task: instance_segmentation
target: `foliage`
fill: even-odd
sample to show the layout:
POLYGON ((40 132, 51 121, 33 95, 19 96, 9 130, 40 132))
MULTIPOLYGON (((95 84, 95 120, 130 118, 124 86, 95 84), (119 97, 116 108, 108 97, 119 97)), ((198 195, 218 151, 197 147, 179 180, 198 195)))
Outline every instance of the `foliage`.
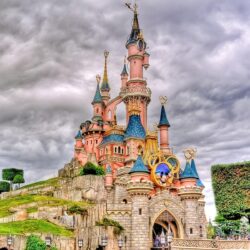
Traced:
POLYGON ((46 245, 44 241, 42 241, 40 237, 33 235, 29 235, 27 239, 26 246, 25 250, 46 250, 46 245))
POLYGON ((58 184, 59 178, 52 178, 50 179, 41 181, 29 184, 22 187, 22 189, 27 188, 36 187, 40 188, 42 187, 51 186, 55 187, 59 185, 58 184))
POLYGON ((250 162, 244 162, 240 163, 228 164, 224 164, 216 165, 212 166, 212 179, 213 189, 215 196, 215 201, 218 213, 216 221, 221 232, 226 235, 230 234, 234 232, 239 232, 240 218, 243 216, 250 218, 250 162))
POLYGON ((80 172, 80 175, 96 175, 101 176, 105 175, 105 171, 103 167, 99 166, 97 166, 94 164, 90 162, 87 162, 83 167, 80 172))
POLYGON ((20 184, 25 182, 24 177, 22 175, 18 174, 14 177, 13 182, 15 184, 20 184))
POLYGON ((87 214, 87 209, 81 207, 77 205, 75 205, 71 206, 68 210, 68 211, 70 214, 74 214, 87 215, 88 213, 87 214))
POLYGON ((63 236, 67 237, 70 237, 74 234, 69 230, 68 230, 63 227, 54 224, 44 220, 34 220, 28 219, 30 220, 21 221, 17 221, 6 223, 1 223, 0 226, 0 234, 6 235, 10 233, 16 235, 24 235, 32 233, 45 233, 55 235, 63 236))
POLYGON ((212 239, 215 238, 216 234, 216 232, 215 228, 210 221, 207 227, 207 237, 208 239, 212 239))
POLYGON ((16 175, 20 175, 23 176, 23 171, 22 169, 10 168, 6 168, 8 169, 3 169, 2 172, 2 179, 4 180, 11 181, 11 183, 14 179, 16 175))
POLYGON ((47 206, 51 207, 62 206, 66 206, 70 207, 76 205, 77 205, 84 208, 84 207, 88 207, 91 203, 83 202, 78 202, 67 200, 57 198, 48 196, 38 195, 27 194, 25 195, 20 195, 13 197, 5 199, 0 200, 0 218, 5 217, 11 215, 10 209, 13 208, 23 205, 31 203, 36 203, 36 205, 34 205, 34 209, 38 207, 39 206, 47 206))
POLYGON ((124 228, 121 224, 120 226, 120 223, 114 220, 107 218, 103 218, 101 221, 97 222, 96 221, 96 226, 101 226, 105 227, 105 228, 109 226, 114 227, 114 232, 116 235, 120 235, 124 230, 124 228))
POLYGON ((11 191, 10 190, 10 183, 9 183, 5 181, 0 181, 0 193, 5 192, 11 191))

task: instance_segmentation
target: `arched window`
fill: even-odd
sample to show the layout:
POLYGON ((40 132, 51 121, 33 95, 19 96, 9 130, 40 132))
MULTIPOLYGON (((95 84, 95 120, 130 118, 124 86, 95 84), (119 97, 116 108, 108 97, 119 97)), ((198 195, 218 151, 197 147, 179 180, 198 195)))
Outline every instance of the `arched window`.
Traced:
POLYGON ((108 148, 106 146, 105 151, 105 153, 108 154, 108 148))
POLYGON ((122 155, 124 153, 124 149, 122 147, 121 151, 122 155))
POLYGON ((200 237, 203 237, 203 231, 202 233, 203 229, 202 231, 202 225, 200 225, 199 229, 200 227, 200 237))
POLYGON ((190 228, 190 234, 193 234, 193 228, 190 228))
POLYGON ((123 203, 126 204, 127 204, 127 199, 123 199, 123 203))
POLYGON ((114 147, 114 152, 117 153, 117 147, 114 147))
POLYGON ((98 140, 95 140, 95 143, 98 144, 98 140))
POLYGON ((122 147, 118 146, 118 151, 119 155, 121 152, 121 148, 122 147))

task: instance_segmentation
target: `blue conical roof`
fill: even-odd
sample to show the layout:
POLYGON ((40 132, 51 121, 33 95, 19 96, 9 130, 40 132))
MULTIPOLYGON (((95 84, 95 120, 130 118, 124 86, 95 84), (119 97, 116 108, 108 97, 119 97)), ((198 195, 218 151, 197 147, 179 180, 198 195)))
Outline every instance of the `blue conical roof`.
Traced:
POLYGON ((98 103, 102 103, 102 97, 100 91, 99 84, 98 82, 97 86, 94 98, 92 102, 92 104, 98 103))
POLYGON ((167 117, 164 105, 162 105, 161 110, 160 120, 158 126, 158 127, 166 125, 165 126, 171 127, 170 126, 170 124, 167 117))
POLYGON ((149 173, 149 171, 147 167, 145 166, 141 156, 139 155, 137 159, 129 173, 139 173, 143 172, 145 173, 149 173))
POLYGON ((196 165, 194 159, 192 159, 191 162, 191 167, 193 171, 198 177, 197 183, 196 181, 197 186, 204 187, 204 185, 200 179, 197 171, 196 165))
POLYGON ((128 75, 126 64, 124 64, 123 71, 122 69, 121 75, 128 75))
POLYGON ((146 135, 145 129, 141 123, 141 119, 139 114, 132 114, 131 116, 130 114, 129 120, 125 133, 124 139, 132 138, 145 139, 146 135))
POLYGON ((195 173, 191 167, 190 163, 188 162, 187 162, 184 170, 182 174, 181 172, 180 179, 194 178, 199 179, 198 175, 195 173))
POLYGON ((82 135, 80 130, 79 130, 75 137, 75 139, 82 139, 82 135))
POLYGON ((106 169, 106 174, 108 174, 112 173, 112 169, 110 165, 108 165, 106 169))

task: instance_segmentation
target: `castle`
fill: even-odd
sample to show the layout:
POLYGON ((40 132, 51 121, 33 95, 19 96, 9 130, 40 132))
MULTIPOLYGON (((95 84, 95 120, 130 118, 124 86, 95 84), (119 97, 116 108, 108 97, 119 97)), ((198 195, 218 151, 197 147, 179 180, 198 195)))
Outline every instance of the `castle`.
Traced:
MULTIPOLYGON (((181 169, 179 159, 174 155, 170 146, 169 135, 170 124, 165 107, 166 98, 161 96, 161 102, 159 123, 153 132, 148 129, 147 120, 148 114, 147 110, 151 99, 151 91, 143 74, 149 66, 149 55, 147 51, 147 45, 139 25, 137 9, 137 4, 133 7, 127 5, 133 12, 133 20, 132 29, 126 44, 127 53, 121 74, 121 85, 120 92, 117 97, 111 99, 110 92, 111 85, 108 80, 108 72, 107 68, 108 52, 104 52, 105 61, 103 77, 96 75, 97 85, 92 102, 93 114, 92 118, 82 123, 80 129, 75 138, 74 156, 72 162, 59 171, 59 176, 64 177, 75 176, 79 173, 79 169, 87 163, 91 162, 104 167, 106 174, 101 188, 106 194, 102 201, 105 206, 104 215, 120 223, 125 229, 125 238, 127 249, 134 250, 147 250, 158 244, 157 239, 163 235, 172 234, 174 238, 201 239, 206 238, 206 219, 204 209, 205 204, 202 192, 204 187, 197 172, 194 158, 195 150, 189 149, 185 150, 186 163, 184 170, 181 169), (117 105, 125 103, 126 122, 125 126, 117 125, 116 114, 117 105)), ((82 227, 83 232, 87 229, 82 227)))

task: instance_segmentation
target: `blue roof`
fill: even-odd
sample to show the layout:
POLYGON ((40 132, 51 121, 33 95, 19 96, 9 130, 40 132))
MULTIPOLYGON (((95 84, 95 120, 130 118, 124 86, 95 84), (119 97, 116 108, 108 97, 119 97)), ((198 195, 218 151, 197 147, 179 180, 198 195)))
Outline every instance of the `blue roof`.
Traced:
POLYGON ((200 179, 197 171, 196 165, 194 159, 192 159, 191 162, 191 167, 193 171, 198 177, 197 183, 196 181, 197 186, 204 187, 204 185, 200 179))
POLYGON ((124 136, 119 134, 111 134, 109 135, 104 137, 101 143, 101 145, 104 144, 111 142, 121 142, 121 144, 124 140, 124 136))
POLYGON ((79 130, 75 137, 75 139, 82 139, 82 135, 80 130, 79 130))
POLYGON ((187 161, 184 171, 181 173, 180 178, 181 179, 194 178, 199 179, 198 175, 195 173, 191 167, 190 163, 188 162, 187 161))
POLYGON ((137 159, 129 173, 138 173, 140 172, 149 173, 149 170, 148 169, 144 164, 141 156, 139 155, 137 159))
POLYGON ((164 105, 162 105, 161 110, 160 120, 158 126, 159 127, 165 125, 169 127, 170 127, 170 124, 167 117, 164 105))
POLYGON ((123 71, 122 69, 121 75, 128 75, 126 64, 124 64, 123 71))
POLYGON ((92 102, 92 104, 98 103, 102 103, 102 97, 100 91, 99 84, 97 84, 97 86, 94 98, 92 102))
POLYGON ((131 138, 145 139, 146 135, 145 129, 141 123, 140 115, 134 114, 130 116, 129 119, 128 125, 126 129, 124 138, 126 139, 131 138))
POLYGON ((108 174, 112 173, 112 169, 110 165, 109 164, 106 168, 106 174, 108 174))

